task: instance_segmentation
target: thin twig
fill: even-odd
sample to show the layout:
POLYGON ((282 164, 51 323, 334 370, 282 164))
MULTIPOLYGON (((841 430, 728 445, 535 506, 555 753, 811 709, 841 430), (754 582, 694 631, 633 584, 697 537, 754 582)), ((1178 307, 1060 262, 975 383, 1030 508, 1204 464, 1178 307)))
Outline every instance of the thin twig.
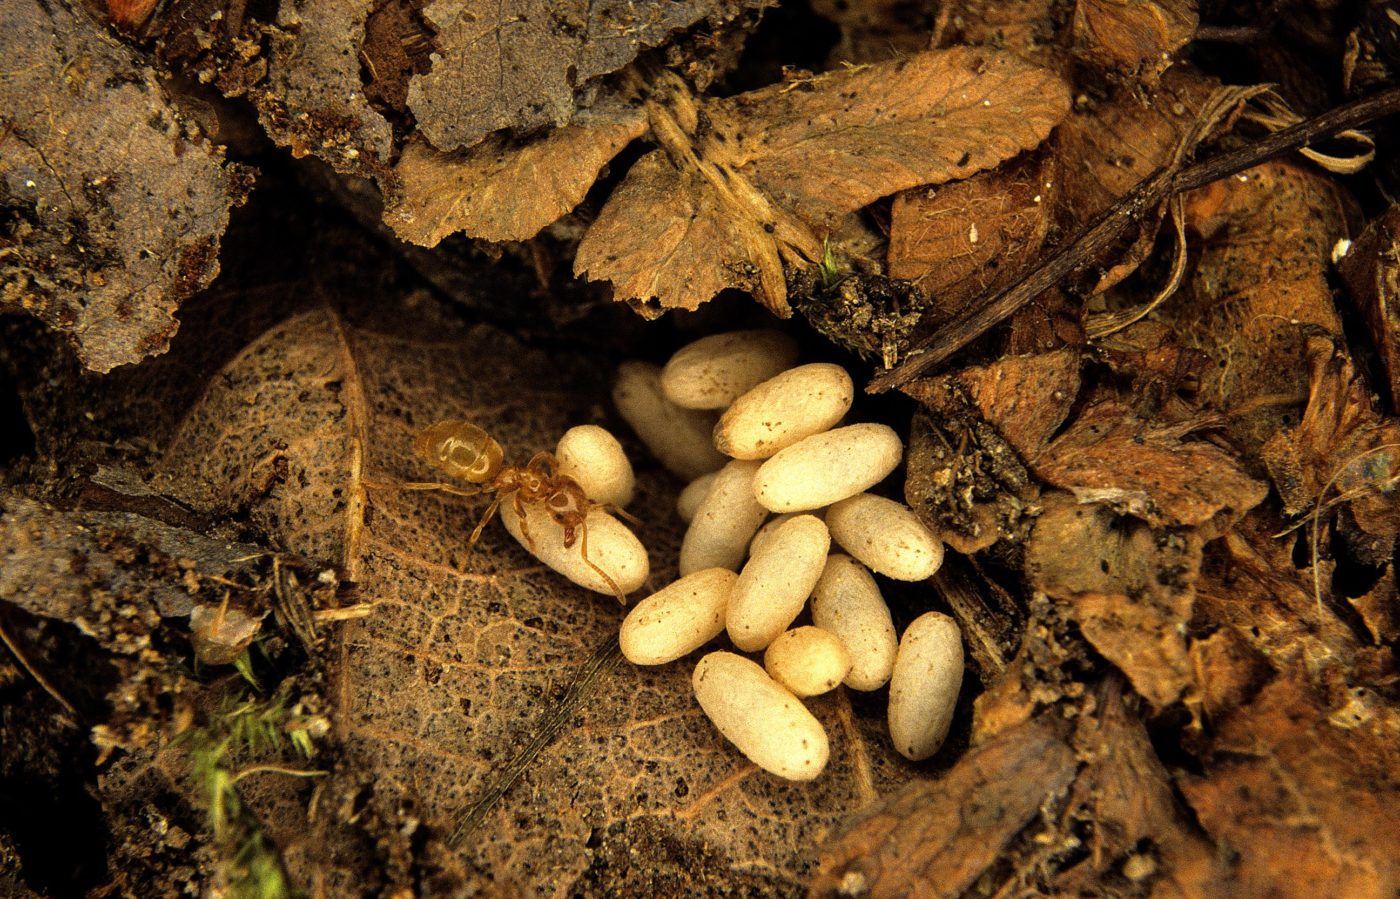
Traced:
POLYGON ((607 640, 583 663, 565 695, 542 720, 526 745, 506 764, 483 794, 468 808, 461 812, 447 842, 449 846, 456 847, 481 824, 485 817, 535 759, 563 730, 591 693, 596 683, 612 671, 622 657, 618 639, 614 636, 607 640))
POLYGON ((1118 202, 1092 219, 1074 238, 1019 281, 997 293, 970 312, 955 319, 914 346, 902 365, 874 376, 865 390, 876 394, 905 383, 943 362, 1070 274, 1100 257, 1128 228, 1172 195, 1200 187, 1342 131, 1355 128, 1400 111, 1400 86, 1345 105, 1178 171, 1163 168, 1141 181, 1118 202))
POLYGON ((0 642, 4 643, 20 664, 41 687, 71 715, 76 718, 78 714, 75 708, 43 675, 40 671, 33 666, 2 626, 0 626, 0 642))

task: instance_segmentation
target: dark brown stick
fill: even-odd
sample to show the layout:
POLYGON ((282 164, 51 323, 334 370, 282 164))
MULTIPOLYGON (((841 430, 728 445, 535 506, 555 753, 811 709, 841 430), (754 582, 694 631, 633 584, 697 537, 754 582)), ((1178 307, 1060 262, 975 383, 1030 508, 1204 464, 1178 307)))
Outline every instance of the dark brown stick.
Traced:
POLYGON ((1400 111, 1400 86, 1334 109, 1323 114, 1181 170, 1162 169, 1144 179, 1113 206, 1096 216, 1070 241, 1018 281, 918 343, 903 363, 872 378, 866 389, 871 394, 899 386, 939 364, 1059 282, 1072 271, 1095 261, 1126 229, 1173 194, 1201 187, 1313 142, 1400 111))

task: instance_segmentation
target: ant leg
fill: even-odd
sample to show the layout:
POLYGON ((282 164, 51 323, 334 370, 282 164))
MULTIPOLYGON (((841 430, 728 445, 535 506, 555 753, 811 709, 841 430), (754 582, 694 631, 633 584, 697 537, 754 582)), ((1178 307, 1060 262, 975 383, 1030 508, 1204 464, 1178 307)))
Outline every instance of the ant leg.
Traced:
POLYGON ((634 527, 639 527, 643 526, 643 522, 639 519, 616 504, 612 503, 600 504, 600 506, 603 510, 623 520, 634 527))
POLYGON ((581 557, 594 573, 601 577, 611 589, 621 605, 627 605, 626 595, 621 591, 620 587, 612 577, 589 558, 587 544, 587 526, 585 521, 580 526, 581 557))
POLYGON ((462 497, 475 497, 483 492, 482 487, 461 487, 449 483, 435 482, 407 482, 399 485, 400 490, 415 491, 436 491, 462 497))
POLYGON ((470 536, 469 541, 469 546, 474 546, 478 541, 485 527, 496 513, 499 506, 502 501, 503 497, 498 495, 490 504, 470 536))
POLYGON ((535 544, 529 531, 527 510, 518 490, 513 493, 513 507, 519 521, 522 535, 527 547, 532 554, 535 552, 535 544))

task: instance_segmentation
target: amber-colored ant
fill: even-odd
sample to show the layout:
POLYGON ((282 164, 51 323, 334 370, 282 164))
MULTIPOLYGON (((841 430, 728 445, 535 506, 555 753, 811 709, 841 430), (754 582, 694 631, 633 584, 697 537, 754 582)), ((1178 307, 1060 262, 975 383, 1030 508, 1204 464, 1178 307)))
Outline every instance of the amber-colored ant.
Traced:
POLYGON ((469 538, 469 546, 474 546, 503 501, 509 496, 519 521, 523 537, 533 552, 534 543, 528 531, 526 505, 541 505, 563 530, 564 546, 569 549, 578 540, 583 561, 606 582, 620 601, 625 604, 626 598, 614 579, 588 558, 586 517, 591 508, 602 505, 591 501, 576 480, 557 472, 558 463, 553 454, 541 451, 520 467, 504 465, 504 454, 501 445, 479 426, 460 420, 445 420, 424 429, 415 437, 415 449, 432 467, 476 486, 465 487, 439 482, 413 482, 402 485, 407 490, 435 490, 466 497, 495 493, 494 498, 469 538))

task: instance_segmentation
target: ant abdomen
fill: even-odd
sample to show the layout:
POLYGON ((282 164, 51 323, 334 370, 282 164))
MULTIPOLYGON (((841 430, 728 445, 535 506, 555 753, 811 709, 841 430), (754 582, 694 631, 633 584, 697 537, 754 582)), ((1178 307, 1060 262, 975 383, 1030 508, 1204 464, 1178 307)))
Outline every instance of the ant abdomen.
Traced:
POLYGON ((430 465, 454 477, 476 484, 483 484, 492 480, 500 473, 503 463, 503 450, 499 443, 481 428, 466 421, 449 420, 440 422, 421 431, 415 439, 415 449, 430 465))

